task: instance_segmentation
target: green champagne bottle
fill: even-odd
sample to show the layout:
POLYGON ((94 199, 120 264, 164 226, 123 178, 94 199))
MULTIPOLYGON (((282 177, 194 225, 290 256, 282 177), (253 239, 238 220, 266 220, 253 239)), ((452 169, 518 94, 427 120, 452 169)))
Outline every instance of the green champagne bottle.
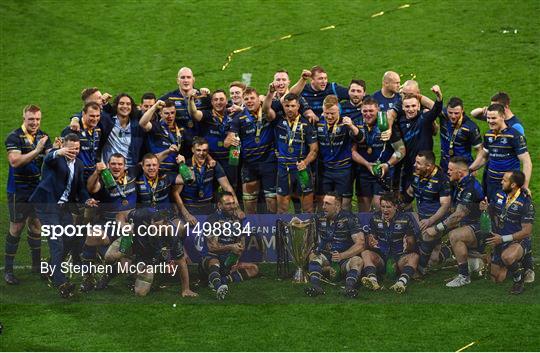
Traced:
POLYGON ((333 269, 335 274, 334 275, 334 280, 336 280, 337 281, 340 277, 341 273, 341 269, 339 263, 335 261, 332 261, 331 264, 332 269, 333 269))
POLYGON ((111 169, 106 168, 108 169, 104 169, 101 173, 102 180, 104 181, 105 187, 106 188, 108 189, 116 187, 116 182, 110 170, 111 169))
POLYGON ((298 177, 301 188, 303 190, 307 188, 309 184, 309 175, 307 169, 307 168, 300 171, 298 171, 298 177))
POLYGON ((127 254, 133 243, 133 239, 132 235, 127 235, 129 236, 122 236, 121 241, 120 239, 119 251, 124 254, 127 254))
POLYGON ((382 172, 381 165, 382 164, 378 159, 372 167, 372 171, 373 175, 377 176, 378 177, 380 176, 382 172))
POLYGON ((226 268, 229 268, 233 266, 238 261, 239 257, 237 254, 231 252, 227 257, 224 264, 226 268))
POLYGON ((482 233, 486 235, 488 235, 490 234, 492 230, 491 225, 491 220, 487 211, 488 210, 484 210, 481 215, 480 218, 480 228, 482 233))
POLYGON ((380 132, 384 132, 384 131, 388 130, 389 127, 388 122, 387 115, 385 111, 379 111, 377 114, 377 125, 379 129, 380 132))
POLYGON ((190 184, 194 181, 190 168, 184 163, 180 163, 179 168, 179 173, 182 177, 185 184, 190 184))
MULTIPOLYGON (((228 161, 230 166, 237 166, 239 165, 240 153, 240 145, 236 146, 231 145, 229 149, 229 159, 228 161)), ((238 139, 238 135, 236 133, 234 137, 238 139)))

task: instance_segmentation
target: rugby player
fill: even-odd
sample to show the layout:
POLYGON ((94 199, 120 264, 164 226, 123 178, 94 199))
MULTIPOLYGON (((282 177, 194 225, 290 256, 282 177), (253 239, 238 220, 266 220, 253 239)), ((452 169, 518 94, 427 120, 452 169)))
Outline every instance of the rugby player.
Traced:
MULTIPOLYGON (((520 133, 520 134, 525 136, 525 133, 523 125, 521 121, 518 117, 514 115, 510 108, 510 98, 508 94, 504 92, 499 92, 491 97, 491 104, 497 103, 504 106, 504 119, 507 126, 512 127, 520 133)), ((471 110, 471 115, 475 118, 480 120, 487 121, 487 115, 488 107, 483 107, 471 110)))
POLYGON ((387 261, 392 260, 399 273, 397 281, 390 288, 398 293, 402 293, 406 291, 407 285, 417 269, 419 258, 416 248, 415 234, 417 229, 414 217, 406 213, 398 211, 397 202, 392 194, 387 193, 381 196, 380 203, 380 210, 371 217, 369 224, 369 234, 366 240, 366 249, 361 253, 361 257, 364 263, 364 270, 362 280, 362 284, 366 287, 372 290, 378 290, 382 288, 377 275, 381 275, 385 273, 387 266, 387 261))
POLYGON ((531 235, 533 230, 534 216, 534 207, 529 194, 523 189, 526 179, 523 172, 517 170, 504 173, 501 183, 503 189, 497 193, 494 199, 490 204, 492 219, 493 231, 490 237, 486 241, 488 245, 495 246, 492 254, 491 271, 492 279, 496 282, 502 282, 510 271, 513 280, 513 284, 510 290, 510 294, 521 294, 524 289, 524 279, 521 263, 525 255, 531 252, 531 235))
POLYGON ((229 192, 223 192, 219 198, 217 210, 204 221, 211 224, 215 228, 218 223, 217 236, 215 229, 205 235, 208 250, 201 260, 201 266, 203 270, 208 276, 209 285, 216 291, 216 296, 218 300, 223 300, 229 292, 228 284, 235 282, 241 282, 247 280, 256 276, 259 271, 258 267, 255 263, 243 262, 239 261, 245 248, 245 237, 233 234, 233 230, 243 228, 241 214, 233 194, 229 192), (230 229, 229 234, 224 230, 230 229))
POLYGON ((349 211, 342 209, 342 197, 334 193, 329 193, 323 197, 322 212, 315 215, 314 219, 316 223, 317 234, 320 239, 317 249, 310 253, 308 269, 311 284, 305 290, 307 295, 312 297, 326 293, 320 284, 323 268, 328 266, 337 267, 339 271, 345 278, 345 286, 344 295, 354 299, 358 294, 357 285, 358 277, 362 270, 363 262, 361 257, 359 256, 364 249, 364 236, 358 218, 349 211))
POLYGON ((41 252, 40 225, 33 206, 29 201, 29 197, 34 191, 40 180, 43 160, 44 157, 53 147, 48 135, 40 129, 42 114, 41 109, 35 105, 26 105, 23 110, 22 116, 23 120, 21 127, 10 132, 5 141, 9 166, 9 173, 7 183, 7 193, 10 224, 5 244, 5 269, 4 279, 7 284, 18 284, 19 280, 14 276, 14 259, 16 255, 21 235, 26 225, 28 234, 27 239, 31 254, 32 264, 32 272, 38 272, 41 259, 41 252))
POLYGON ((366 84, 364 80, 357 79, 353 79, 350 83, 348 88, 349 100, 340 101, 341 115, 350 117, 354 121, 361 121, 362 117, 362 111, 361 113, 363 99, 366 95, 366 84))

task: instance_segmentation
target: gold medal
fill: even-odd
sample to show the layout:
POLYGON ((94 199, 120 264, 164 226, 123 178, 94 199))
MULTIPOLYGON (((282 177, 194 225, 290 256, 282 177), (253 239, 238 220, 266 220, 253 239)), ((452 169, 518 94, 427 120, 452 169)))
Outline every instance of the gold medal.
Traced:
POLYGON ((255 143, 258 144, 260 143, 260 138, 259 137, 255 137, 255 143))
POLYGON ((288 149, 288 152, 292 154, 293 152, 294 154, 294 149, 291 145, 288 149))
POLYGON ((368 147, 367 149, 367 153, 370 154, 372 154, 373 150, 371 147, 368 147))
POLYGON ((122 201, 122 205, 125 206, 127 206, 129 202, 128 201, 127 199, 123 199, 122 201))
POLYGON ((199 198, 203 198, 204 196, 204 191, 202 190, 201 189, 198 193, 199 198))
POLYGON ((454 155, 454 152, 451 148, 449 151, 449 155, 452 156, 454 155))
POLYGON ((193 128, 194 125, 192 121, 189 121, 187 125, 188 127, 189 128, 193 128))
POLYGON ((224 146, 224 142, 222 141, 218 141, 217 145, 219 146, 217 147, 223 147, 224 146))

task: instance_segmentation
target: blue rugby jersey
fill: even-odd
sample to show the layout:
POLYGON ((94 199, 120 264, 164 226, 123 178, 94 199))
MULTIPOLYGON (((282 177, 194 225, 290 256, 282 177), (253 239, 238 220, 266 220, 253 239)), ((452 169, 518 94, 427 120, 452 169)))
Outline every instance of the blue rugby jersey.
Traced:
POLYGON ((334 251, 343 252, 349 249, 353 244, 352 235, 362 232, 362 228, 356 215, 346 210, 342 210, 335 216, 334 220, 329 220, 322 212, 313 216, 316 223, 316 228, 320 241, 318 247, 318 251, 330 252, 334 251))
POLYGON ((522 230, 522 224, 530 224, 534 223, 534 207, 530 197, 520 190, 516 196, 511 200, 508 199, 508 195, 501 190, 497 193, 496 198, 489 206, 494 210, 495 216, 492 221, 493 232, 502 235, 510 235, 519 231, 522 230))
POLYGON ((105 220, 115 220, 118 213, 121 212, 131 210, 136 208, 137 198, 136 178, 143 172, 139 166, 135 166, 128 169, 123 177, 116 179, 117 186, 110 189, 105 189, 105 184, 102 180, 101 183, 102 187, 96 196, 100 200, 99 207, 99 211, 105 220))
POLYGON ((400 117, 398 121, 399 126, 406 149, 406 158, 413 162, 418 152, 425 150, 433 150, 433 123, 442 111, 442 101, 436 101, 432 109, 426 112, 421 112, 415 117, 411 119, 408 119, 404 116, 400 117))
POLYGON ((305 98, 313 112, 320 117, 323 112, 323 102, 327 95, 333 95, 337 96, 338 100, 349 99, 348 88, 340 85, 334 82, 328 83, 324 91, 316 91, 312 88, 311 84, 306 84, 301 94, 302 97, 305 98))
POLYGON ((214 186, 216 180, 226 176, 224 171, 220 164, 216 163, 215 167, 211 167, 206 163, 200 168, 196 168, 193 158, 186 160, 186 165, 193 171, 195 178, 194 182, 190 184, 184 184, 181 194, 182 199, 186 207, 192 205, 196 205, 199 203, 211 203, 215 193, 214 186))
POLYGON ((408 236, 414 237, 417 231, 417 227, 415 221, 410 214, 407 213, 397 212, 389 222, 385 221, 380 211, 373 214, 369 222, 369 234, 375 237, 376 243, 375 247, 369 246, 369 247, 382 255, 385 260, 390 257, 396 259, 405 254, 404 239, 408 236))
MULTIPOLYGON (((213 225, 215 223, 219 223, 220 225, 215 227, 220 229, 219 234, 217 238, 218 243, 222 245, 232 245, 240 241, 240 237, 232 235, 232 232, 237 233, 238 229, 242 230, 244 222, 243 221, 227 215, 218 209, 217 211, 208 216, 204 223, 208 223, 213 225), (224 223, 230 223, 231 235, 227 236, 223 234, 224 223)), ((202 255, 204 256, 208 255, 221 258, 226 256, 232 252, 226 252, 214 253, 209 250, 208 249, 207 253, 202 255)), ((209 237, 214 237, 210 231, 210 234, 204 234, 205 241, 207 242, 209 237)), ((202 248, 207 250, 208 246, 202 248)))
POLYGON ((77 132, 71 130, 69 126, 62 131, 61 136, 64 137, 71 133, 78 135, 80 142, 80 151, 78 157, 83 163, 83 173, 85 182, 95 170, 96 163, 101 159, 100 153, 98 153, 102 134, 101 128, 97 125, 94 129, 90 130, 83 126, 82 122, 80 122, 81 129, 77 132))
POLYGON ((164 174, 159 174, 153 182, 148 179, 141 170, 135 182, 137 190, 137 203, 139 207, 150 207, 156 210, 169 210, 172 215, 172 201, 170 195, 172 187, 176 184, 176 179, 177 175, 168 173, 164 174))
POLYGON ((483 149, 488 153, 487 172, 488 182, 495 183, 500 182, 505 172, 520 169, 520 162, 518 156, 527 152, 527 145, 525 137, 512 127, 508 127, 497 134, 491 130, 484 134, 483 149))
POLYGON ((296 162, 304 160, 309 151, 309 145, 317 141, 316 131, 306 118, 299 116, 296 118, 299 122, 295 123, 296 120, 291 123, 287 119, 281 118, 276 121, 275 134, 275 139, 278 161, 278 166, 287 168, 290 170, 297 170, 296 162))
POLYGON ((250 163, 262 160, 267 161, 276 161, 275 155, 274 134, 274 128, 276 120, 270 122, 262 112, 262 108, 256 113, 250 113, 246 107, 243 111, 235 115, 230 124, 230 131, 238 134, 241 140, 241 159, 245 162, 250 163))
MULTIPOLYGON (((46 151, 52 148, 52 143, 49 137, 42 152, 34 159, 25 165, 15 168, 10 165, 7 184, 7 193, 32 193, 39 183, 41 176, 41 172, 43 161, 46 151)), ((39 128, 34 136, 28 136, 22 128, 11 131, 5 141, 5 146, 8 153, 11 151, 19 151, 23 154, 27 154, 35 149, 40 139, 45 136, 49 136, 39 128)))
MULTIPOLYGON (((196 121, 193 120, 188 111, 188 102, 178 88, 160 97, 159 100, 164 101, 168 99, 172 100, 175 104, 176 110, 176 123, 185 130, 185 139, 191 144, 193 137, 199 135, 199 127, 196 121)), ((195 100, 195 104, 198 110, 207 110, 211 109, 210 98, 207 96, 203 96, 197 89, 197 95, 195 100)))
POLYGON ((481 212, 479 208, 480 202, 484 200, 485 195, 481 185, 473 175, 469 174, 454 185, 452 185, 452 213, 456 209, 458 205, 463 205, 469 210, 469 214, 460 221, 460 226, 471 225, 479 226, 481 212))
POLYGON ((350 100, 346 100, 348 101, 344 101, 340 102, 340 115, 344 117, 346 116, 351 118, 353 121, 358 119, 362 119, 361 105, 359 106, 354 105, 350 100))
MULTIPOLYGON (((164 120, 150 122, 152 127, 148 134, 148 138, 147 141, 150 152, 156 154, 168 149, 173 144, 178 146, 179 151, 181 150, 181 146, 183 142, 184 130, 175 123, 175 128, 172 132, 164 120)), ((177 172, 177 167, 176 158, 179 153, 170 153, 160 164, 160 170, 167 172, 177 172)))
POLYGON ((396 93, 393 97, 389 98, 385 97, 382 93, 381 90, 379 90, 375 92, 370 96, 374 99, 379 103, 379 110, 382 111, 387 111, 391 109, 395 109, 397 113, 401 107, 402 99, 401 95, 396 93))
POLYGON ((445 110, 443 110, 443 117, 440 122, 441 167, 446 171, 448 167, 449 159, 453 156, 460 156, 466 158, 469 164, 470 165, 474 160, 472 156, 472 148, 482 144, 482 139, 480 131, 476 123, 464 114, 462 121, 458 121, 455 127, 449 119, 445 117, 445 110))
MULTIPOLYGON (((285 116, 284 109, 281 100, 278 98, 274 97, 271 104, 271 107, 274 111, 276 115, 276 119, 279 118, 284 118, 285 116)), ((303 115, 304 115, 305 111, 311 109, 307 101, 304 97, 300 96, 299 97, 299 106, 300 104, 299 113, 303 115)))
POLYGON ((203 117, 200 123, 200 136, 204 137, 208 142, 210 155, 217 160, 227 160, 229 155, 229 148, 224 148, 224 141, 230 128, 233 117, 226 113, 222 116, 213 110, 205 110, 203 113, 203 117))
MULTIPOLYGON (((382 163, 387 162, 391 157, 394 152, 392 145, 394 143, 401 139, 401 136, 397 124, 394 124, 392 128, 392 134, 390 140, 385 142, 381 140, 381 133, 376 124, 371 127, 362 120, 354 122, 363 131, 364 137, 364 141, 357 144, 357 152, 367 161, 371 163, 378 161, 382 163)), ((357 165, 357 171, 359 172, 371 174, 363 165, 357 165)))
POLYGON ((411 184, 417 204, 417 208, 420 219, 426 219, 432 216, 437 212, 441 205, 440 202, 440 197, 450 196, 450 184, 447 175, 437 166, 435 166, 431 174, 426 177, 421 177, 415 173, 411 184))
MULTIPOLYGON (((317 139, 319 143, 319 151, 318 158, 323 164, 322 166, 326 169, 343 169, 350 168, 352 164, 351 161, 352 156, 351 147, 354 138, 350 129, 345 125, 343 123, 341 118, 331 127, 329 127, 323 114, 316 125, 317 139)), ((361 129, 359 134, 363 134, 361 129)))

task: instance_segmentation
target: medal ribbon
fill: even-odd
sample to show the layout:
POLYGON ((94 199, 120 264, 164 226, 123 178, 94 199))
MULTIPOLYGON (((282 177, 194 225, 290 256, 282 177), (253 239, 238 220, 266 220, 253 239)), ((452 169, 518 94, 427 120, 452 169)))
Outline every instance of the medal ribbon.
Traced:
POLYGON ((118 182, 118 179, 116 185, 117 190, 124 200, 126 198, 125 191, 127 183, 127 175, 124 174, 124 178, 123 176, 121 184, 122 182, 122 186, 123 185, 121 189, 118 182))
POLYGON ((192 157, 192 163, 193 169, 195 176, 196 181, 198 190, 198 192, 204 191, 204 184, 206 169, 206 163, 202 163, 204 164, 200 167, 200 171, 195 159, 195 157, 192 157))
POLYGON ((324 124, 324 128, 325 136, 326 134, 329 138, 329 142, 331 151, 332 154, 333 152, 333 146, 336 132, 339 121, 339 118, 338 121, 335 122, 333 126, 332 131, 330 131, 328 123, 324 124))
POLYGON ((24 123, 22 126, 21 124, 21 128, 26 138, 27 138, 29 143, 35 148, 35 136, 30 134, 27 130, 25 126, 24 127, 24 123))
POLYGON ((145 183, 145 184, 149 191, 151 195, 152 203, 154 203, 154 205, 157 201, 155 195, 155 190, 157 186, 158 182, 157 177, 154 183, 153 187, 150 182, 145 175, 143 175, 143 179, 145 183))
POLYGON ((453 151, 455 140, 461 128, 463 117, 463 115, 462 114, 456 125, 454 128, 453 133, 450 140, 449 148, 449 152, 452 156, 453 152, 453 151))
POLYGON ((300 115, 298 115, 295 119, 294 123, 293 124, 292 131, 289 122, 290 121, 287 121, 288 135, 289 139, 288 144, 289 147, 291 147, 293 143, 297 127, 300 119, 300 115))

